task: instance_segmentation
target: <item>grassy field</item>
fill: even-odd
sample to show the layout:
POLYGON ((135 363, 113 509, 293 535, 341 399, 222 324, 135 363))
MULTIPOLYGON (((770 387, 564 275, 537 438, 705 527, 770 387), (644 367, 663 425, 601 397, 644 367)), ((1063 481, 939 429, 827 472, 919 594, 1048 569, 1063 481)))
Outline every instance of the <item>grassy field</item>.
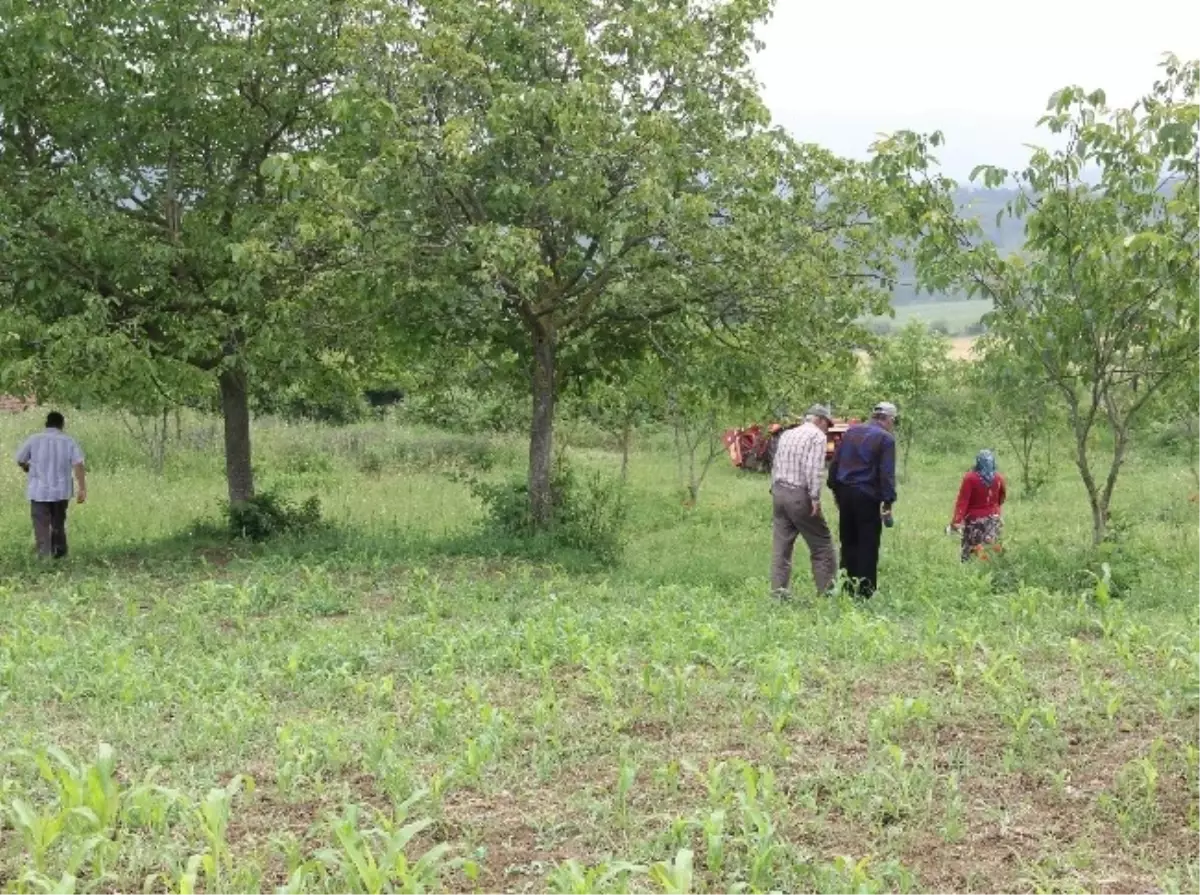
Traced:
MULTIPOLYGON (((620 566, 596 569, 580 557, 518 558, 482 529, 481 508, 448 473, 458 464, 492 465, 491 477, 520 468, 521 444, 378 424, 342 430, 260 424, 255 434, 263 481, 321 497, 333 529, 310 538, 232 549, 209 533, 223 489, 217 424, 192 419, 160 478, 113 421, 69 419, 93 466, 89 504, 71 509, 72 558, 50 569, 33 562, 19 471, 2 464, 0 530, 0 888, 6 891, 906 891, 1197 891, 1198 548, 1193 476, 1184 466, 1143 453, 1132 458, 1120 485, 1108 584, 1088 577, 1086 504, 1068 462, 1040 496, 1009 505, 1006 554, 992 566, 960 566, 955 541, 943 535, 961 471, 979 444, 947 457, 917 454, 901 485, 896 527, 884 533, 881 593, 867 604, 817 598, 803 570, 791 605, 768 599, 769 507, 766 480, 717 465, 695 510, 683 506, 671 456, 647 438, 631 462, 629 544, 620 566)), ((0 420, 6 451, 38 420, 29 414, 0 420)), ((615 455, 579 446, 577 464, 616 472, 615 455)))
POLYGON ((888 323, 895 328, 900 328, 913 319, 919 320, 929 325, 942 324, 950 335, 961 335, 970 326, 979 322, 985 313, 991 310, 990 302, 982 300, 959 300, 961 301, 919 302, 894 307, 894 317, 883 316, 869 318, 870 323, 888 323))

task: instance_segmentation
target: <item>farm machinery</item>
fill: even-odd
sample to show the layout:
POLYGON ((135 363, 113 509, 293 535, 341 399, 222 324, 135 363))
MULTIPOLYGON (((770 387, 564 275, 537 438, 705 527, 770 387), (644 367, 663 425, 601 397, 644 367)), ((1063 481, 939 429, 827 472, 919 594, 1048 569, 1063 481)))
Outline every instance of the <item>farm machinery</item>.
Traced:
MULTIPOLYGON (((722 439, 734 467, 755 472, 769 472, 778 439, 785 431, 801 424, 802 419, 784 423, 776 422, 764 426, 756 423, 747 427, 728 430, 722 439)), ((836 447, 842 436, 858 419, 835 419, 827 432, 826 463, 830 462, 836 447)))

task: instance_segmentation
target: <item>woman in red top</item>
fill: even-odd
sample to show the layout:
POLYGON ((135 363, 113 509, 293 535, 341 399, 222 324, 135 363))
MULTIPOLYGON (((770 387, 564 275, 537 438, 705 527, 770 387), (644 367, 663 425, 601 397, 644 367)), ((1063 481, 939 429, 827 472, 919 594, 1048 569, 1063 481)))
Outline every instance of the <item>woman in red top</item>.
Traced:
POLYGON ((994 551, 999 552, 999 542, 1002 530, 1001 508, 1006 498, 1006 488, 1004 478, 997 472, 994 454, 989 450, 981 450, 977 455, 974 467, 964 475, 955 508, 951 528, 962 531, 961 560, 966 563, 973 554, 986 558, 985 545, 995 545, 994 551))

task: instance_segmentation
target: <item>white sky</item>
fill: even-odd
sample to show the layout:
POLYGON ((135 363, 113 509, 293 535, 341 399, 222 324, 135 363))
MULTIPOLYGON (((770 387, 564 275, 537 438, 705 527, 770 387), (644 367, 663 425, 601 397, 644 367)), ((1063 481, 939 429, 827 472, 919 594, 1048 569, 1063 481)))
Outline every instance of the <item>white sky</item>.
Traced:
POLYGON ((903 129, 944 131, 948 141, 938 154, 948 174, 963 181, 979 162, 1014 167, 1028 159, 1023 144, 1047 142, 1035 126, 1052 92, 1070 84, 1105 89, 1110 106, 1127 106, 1151 88, 1161 56, 1170 50, 1182 58, 1200 57, 1200 3, 1195 0, 1140 0, 1120 3, 1073 0, 776 0, 775 15, 759 34, 766 45, 754 65, 775 121, 802 141, 819 143, 845 156, 863 157, 878 133, 903 129))

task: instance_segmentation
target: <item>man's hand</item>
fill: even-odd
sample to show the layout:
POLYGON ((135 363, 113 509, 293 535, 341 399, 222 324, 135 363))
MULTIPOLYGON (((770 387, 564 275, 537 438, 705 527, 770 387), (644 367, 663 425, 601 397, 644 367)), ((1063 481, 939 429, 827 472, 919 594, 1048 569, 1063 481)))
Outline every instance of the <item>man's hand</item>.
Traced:
POLYGON ((819 499, 814 499, 811 504, 811 515, 819 518, 822 514, 821 504, 819 499))
POLYGON ((78 504, 82 504, 85 503, 87 497, 87 493, 86 489, 80 489, 77 493, 77 497, 76 499, 78 504))
POLYGON ((30 470, 30 464, 27 462, 18 462, 18 466, 22 469, 22 471, 28 474, 30 470))

